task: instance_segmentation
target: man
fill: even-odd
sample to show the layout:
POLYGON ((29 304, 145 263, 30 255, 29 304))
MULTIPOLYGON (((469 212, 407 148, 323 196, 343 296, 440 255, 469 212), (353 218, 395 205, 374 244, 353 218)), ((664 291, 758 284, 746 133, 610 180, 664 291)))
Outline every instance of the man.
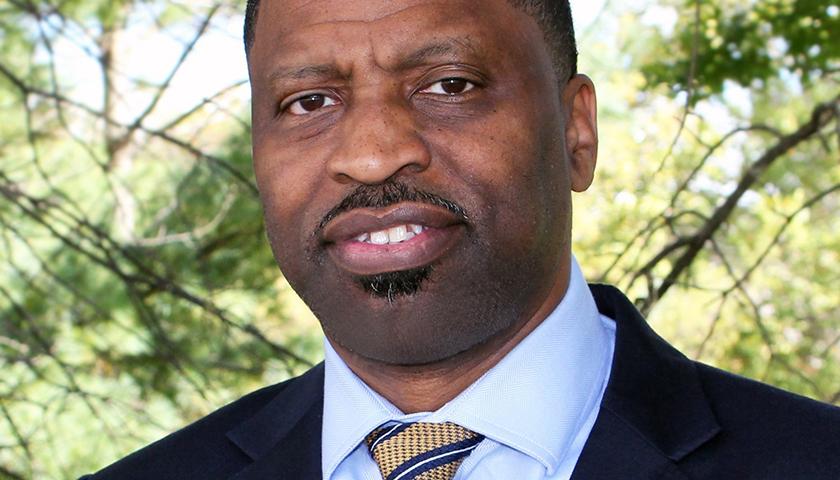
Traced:
POLYGON ((97 479, 372 479, 451 478, 466 479, 840 479, 840 410, 691 362, 659 339, 622 295, 608 286, 587 287, 570 252, 571 191, 584 192, 592 182, 597 153, 596 100, 593 82, 576 72, 576 50, 568 3, 548 0, 264 0, 249 2, 246 39, 253 96, 253 159, 270 241, 281 270, 322 323, 327 361, 299 378, 255 392, 91 477, 97 479))

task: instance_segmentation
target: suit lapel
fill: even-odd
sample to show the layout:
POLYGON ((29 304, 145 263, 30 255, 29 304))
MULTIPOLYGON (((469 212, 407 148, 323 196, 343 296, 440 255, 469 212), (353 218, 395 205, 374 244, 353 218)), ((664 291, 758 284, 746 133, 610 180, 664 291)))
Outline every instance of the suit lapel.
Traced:
POLYGON ((693 363, 655 334, 629 301, 616 288, 594 284, 591 288, 600 312, 616 321, 616 345, 611 374, 598 417, 572 476, 572 480, 588 480, 617 478, 677 480, 685 478, 678 468, 678 462, 710 440, 720 431, 720 426, 709 406, 693 363))
POLYGON ((260 411, 227 434, 228 438, 255 461, 230 479, 232 480, 293 479, 305 480, 321 478, 321 443, 324 369, 322 363, 293 381, 260 411))
POLYGON ((572 475, 571 480, 606 480, 610 479, 641 480, 687 480, 671 460, 654 446, 648 443, 640 433, 611 411, 603 407, 572 475))

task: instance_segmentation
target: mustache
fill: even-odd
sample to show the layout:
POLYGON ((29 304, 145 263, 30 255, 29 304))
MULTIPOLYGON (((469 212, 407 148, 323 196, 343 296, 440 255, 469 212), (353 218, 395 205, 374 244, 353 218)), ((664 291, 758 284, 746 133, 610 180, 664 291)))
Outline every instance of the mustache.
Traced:
POLYGON ((460 218, 464 222, 469 222, 469 216, 464 208, 455 202, 432 193, 414 188, 402 182, 395 181, 384 184, 374 185, 360 185, 337 205, 324 215, 316 230, 316 235, 320 234, 329 222, 341 214, 357 208, 383 208, 403 202, 411 202, 424 203, 444 208, 460 218))

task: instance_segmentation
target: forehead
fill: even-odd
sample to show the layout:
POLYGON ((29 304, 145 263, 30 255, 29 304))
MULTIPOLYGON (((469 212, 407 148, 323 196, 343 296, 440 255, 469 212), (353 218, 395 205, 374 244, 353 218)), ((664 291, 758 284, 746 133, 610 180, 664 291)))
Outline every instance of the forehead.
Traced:
POLYGON ((252 63, 301 62, 320 61, 338 63, 345 59, 349 62, 360 53, 375 56, 376 63, 385 64, 390 60, 398 61, 400 54, 431 42, 460 46, 473 51, 480 50, 488 56, 523 53, 510 50, 516 45, 533 47, 535 40, 542 43, 542 35, 535 21, 527 15, 511 6, 507 0, 309 0, 262 0, 256 30, 256 39, 251 57, 252 63))

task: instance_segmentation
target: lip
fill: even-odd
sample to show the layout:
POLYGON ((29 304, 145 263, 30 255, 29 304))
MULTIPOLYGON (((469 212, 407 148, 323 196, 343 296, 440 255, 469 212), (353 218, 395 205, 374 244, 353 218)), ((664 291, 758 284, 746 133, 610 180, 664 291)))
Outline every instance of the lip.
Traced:
POLYGON ((372 209, 362 208, 343 213, 326 225, 321 239, 329 254, 339 267, 355 275, 370 275, 389 272, 402 271, 429 265, 444 256, 462 237, 465 230, 465 220, 444 208, 423 203, 405 202, 383 209, 372 209), (403 224, 413 224, 425 227, 424 231, 410 240, 395 244, 379 245, 357 241, 356 238, 363 233, 383 230, 403 224))

